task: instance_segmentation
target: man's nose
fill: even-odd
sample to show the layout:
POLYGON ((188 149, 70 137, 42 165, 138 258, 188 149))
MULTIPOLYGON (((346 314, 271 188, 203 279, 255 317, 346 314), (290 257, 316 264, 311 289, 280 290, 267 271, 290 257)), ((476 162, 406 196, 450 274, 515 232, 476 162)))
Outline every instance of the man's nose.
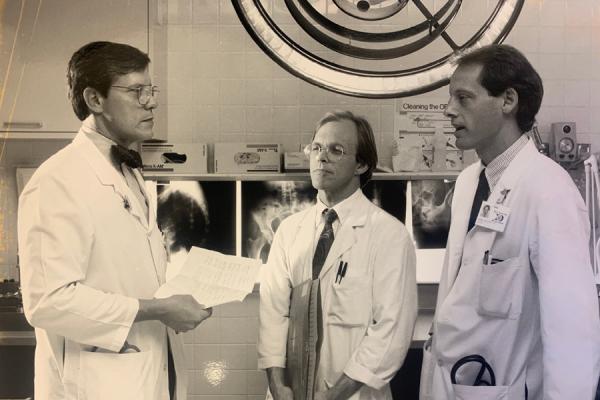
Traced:
POLYGON ((326 148, 322 148, 319 152, 318 150, 317 157, 316 155, 318 161, 321 162, 329 162, 328 153, 327 149, 326 148))
POLYGON ((450 98, 447 105, 446 109, 444 111, 444 115, 447 117, 454 117, 456 116, 456 112, 454 106, 454 101, 450 98))
POLYGON ((144 107, 145 109, 149 109, 148 110, 157 108, 158 106, 157 96, 151 96, 149 101, 148 102, 144 107))

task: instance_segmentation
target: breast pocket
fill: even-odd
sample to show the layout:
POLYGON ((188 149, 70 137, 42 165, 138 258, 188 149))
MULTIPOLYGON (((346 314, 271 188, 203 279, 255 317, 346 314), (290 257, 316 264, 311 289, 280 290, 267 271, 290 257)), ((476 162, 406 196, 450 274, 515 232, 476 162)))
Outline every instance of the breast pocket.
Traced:
POLYGON ((519 258, 515 257, 495 264, 486 265, 482 265, 480 280, 478 312, 479 315, 497 318, 503 318, 516 319, 521 312, 521 294, 518 283, 521 264, 519 258))
POLYGON ((366 277, 356 276, 343 278, 340 283, 334 283, 331 289, 330 302, 328 313, 328 323, 331 324, 353 327, 363 326, 368 322, 370 311, 371 298, 369 281, 366 277))

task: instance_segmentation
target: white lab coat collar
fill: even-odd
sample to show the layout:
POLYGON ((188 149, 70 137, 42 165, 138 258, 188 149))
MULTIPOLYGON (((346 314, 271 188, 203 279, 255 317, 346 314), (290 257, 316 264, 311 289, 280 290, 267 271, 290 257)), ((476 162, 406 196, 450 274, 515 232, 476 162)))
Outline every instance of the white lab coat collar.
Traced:
POLYGON ((149 206, 148 219, 146 219, 145 213, 142 209, 133 191, 128 187, 124 178, 88 137, 88 133, 98 134, 93 128, 90 115, 83 123, 78 133, 73 141, 73 145, 79 148, 85 159, 89 163, 99 180, 103 185, 112 186, 115 191, 123 200, 129 202, 131 214, 136 217, 145 229, 148 231, 153 227, 148 222, 155 220, 155 213, 154 204, 149 199, 148 193, 146 192, 143 178, 138 170, 134 168, 133 173, 137 180, 149 206))

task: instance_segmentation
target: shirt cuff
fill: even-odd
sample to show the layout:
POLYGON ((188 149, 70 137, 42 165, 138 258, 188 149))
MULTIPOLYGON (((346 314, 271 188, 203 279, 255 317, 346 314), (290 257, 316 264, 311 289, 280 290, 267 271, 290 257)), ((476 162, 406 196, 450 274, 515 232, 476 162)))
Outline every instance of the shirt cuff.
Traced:
POLYGON ((258 369, 266 369, 274 367, 285 368, 286 366, 286 358, 284 357, 264 357, 258 359, 258 369))
POLYGON ((344 373, 350 378, 356 381, 361 382, 370 387, 377 390, 381 390, 388 382, 381 379, 375 375, 365 367, 350 360, 344 369, 344 373))

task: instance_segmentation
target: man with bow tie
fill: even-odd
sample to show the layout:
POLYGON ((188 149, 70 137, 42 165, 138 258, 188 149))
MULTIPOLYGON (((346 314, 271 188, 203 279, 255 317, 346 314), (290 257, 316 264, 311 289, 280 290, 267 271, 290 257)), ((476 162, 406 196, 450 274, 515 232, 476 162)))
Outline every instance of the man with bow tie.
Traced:
POLYGON ((285 219, 276 232, 260 287, 260 324, 258 350, 260 368, 266 369, 269 382, 269 394, 277 400, 298 398, 299 393, 292 393, 290 376, 286 368, 286 342, 290 320, 290 296, 292 289, 309 280, 319 280, 322 317, 317 360, 314 399, 354 399, 369 400, 392 399, 389 382, 401 366, 410 344, 417 313, 415 254, 413 242, 402 223, 373 204, 365 197, 360 188, 368 182, 377 163, 376 147, 371 127, 365 119, 348 112, 327 113, 318 124, 312 143, 304 150, 310 161, 311 184, 318 190, 317 204, 285 219))
POLYGON ((185 364, 182 339, 175 333, 193 329, 212 313, 189 296, 174 296, 164 299, 153 299, 154 293, 165 280, 167 257, 161 233, 156 222, 156 212, 149 198, 141 175, 139 155, 129 149, 138 142, 152 137, 153 115, 158 90, 151 82, 148 67, 150 61, 147 55, 128 45, 106 42, 91 42, 75 52, 68 65, 69 97, 76 115, 83 123, 73 142, 42 164, 28 183, 19 200, 18 235, 24 310, 27 318, 36 331, 35 399, 186 399, 185 364))

